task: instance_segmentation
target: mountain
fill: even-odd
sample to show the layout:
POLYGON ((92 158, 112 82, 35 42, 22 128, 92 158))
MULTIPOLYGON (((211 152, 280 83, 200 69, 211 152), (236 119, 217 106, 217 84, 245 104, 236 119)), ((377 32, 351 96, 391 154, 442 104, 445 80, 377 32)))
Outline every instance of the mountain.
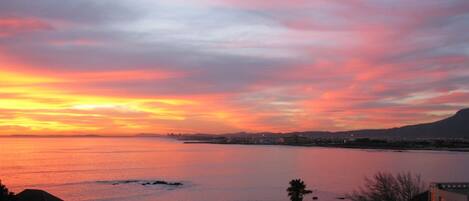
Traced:
POLYGON ((400 128, 390 129, 390 134, 401 137, 418 137, 447 138, 469 138, 469 108, 466 108, 459 111, 454 115, 448 118, 438 121, 430 123, 414 125, 406 126, 400 128))
POLYGON ((384 129, 379 129, 357 130, 351 131, 329 132, 317 132, 315 131, 307 132, 289 133, 292 134, 297 134, 306 135, 312 137, 331 137, 332 135, 335 137, 368 137, 391 138, 469 138, 469 108, 466 108, 459 111, 454 115, 445 119, 434 122, 421 124, 411 125, 396 128, 384 129))

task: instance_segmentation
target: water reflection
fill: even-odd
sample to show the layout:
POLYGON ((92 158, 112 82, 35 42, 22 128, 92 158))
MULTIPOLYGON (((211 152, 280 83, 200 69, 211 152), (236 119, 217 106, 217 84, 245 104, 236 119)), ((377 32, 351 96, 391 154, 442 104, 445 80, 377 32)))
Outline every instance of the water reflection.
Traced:
POLYGON ((330 193, 339 194, 347 192, 362 184, 363 177, 371 175, 378 171, 400 172, 409 171, 421 174, 426 181, 469 181, 466 171, 469 167, 469 153, 435 152, 427 151, 409 152, 371 151, 344 149, 316 148, 277 146, 259 146, 184 144, 172 140, 153 138, 0 138, 0 177, 14 192, 26 188, 42 188, 68 200, 104 200, 108 199, 125 200, 287 200, 285 189, 292 178, 302 178, 310 188, 321 191, 323 195, 330 193), (123 180, 127 179, 185 181, 192 183, 190 187, 170 191, 136 185, 131 188, 98 184, 94 181, 123 180))

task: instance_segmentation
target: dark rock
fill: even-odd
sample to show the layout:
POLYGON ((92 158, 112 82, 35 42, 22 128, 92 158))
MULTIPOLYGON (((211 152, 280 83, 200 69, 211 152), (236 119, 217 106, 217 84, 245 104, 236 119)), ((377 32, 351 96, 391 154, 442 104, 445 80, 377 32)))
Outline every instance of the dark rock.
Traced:
MULTIPOLYGON (((115 185, 126 184, 135 183, 139 184, 143 186, 150 185, 161 185, 176 186, 180 186, 184 184, 180 182, 170 182, 159 180, 150 181, 146 180, 122 180, 124 181, 120 181, 108 182, 112 184, 110 185, 115 185)), ((99 181, 97 182, 102 182, 107 183, 106 181, 99 181)))
POLYGON ((170 183, 170 185, 179 186, 184 185, 182 183, 178 182, 173 182, 175 183, 170 183))
POLYGON ((161 184, 168 185, 168 182, 164 181, 158 181, 160 180, 153 182, 154 185, 161 184))

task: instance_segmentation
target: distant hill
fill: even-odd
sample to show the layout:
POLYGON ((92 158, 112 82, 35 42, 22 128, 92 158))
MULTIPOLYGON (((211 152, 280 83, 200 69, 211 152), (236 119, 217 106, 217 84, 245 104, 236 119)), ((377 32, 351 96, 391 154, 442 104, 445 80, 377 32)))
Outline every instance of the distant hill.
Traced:
POLYGON ((334 132, 315 132, 317 131, 289 133, 287 134, 299 134, 314 137, 329 137, 333 136, 342 137, 348 137, 352 136, 357 137, 368 137, 391 138, 469 138, 469 108, 467 108, 459 111, 454 115, 448 118, 436 122, 405 126, 396 128, 384 129, 372 129, 348 131, 334 132))
MULTIPOLYGON (((192 139, 195 137, 206 139, 212 139, 215 137, 251 137, 255 136, 260 137, 272 137, 300 135, 307 137, 318 138, 345 137, 381 138, 405 138, 409 139, 422 138, 464 138, 469 139, 469 108, 467 108, 459 111, 454 115, 445 119, 429 123, 419 124, 387 129, 369 129, 346 131, 333 132, 325 131, 308 131, 300 132, 278 133, 269 132, 255 133, 249 133, 245 132, 222 134, 205 134, 201 133, 197 134, 170 134, 174 137, 188 136, 192 139)), ((169 135, 154 134, 150 133, 142 133, 133 136, 85 135, 14 135, 0 136, 1 137, 164 137, 169 135)))

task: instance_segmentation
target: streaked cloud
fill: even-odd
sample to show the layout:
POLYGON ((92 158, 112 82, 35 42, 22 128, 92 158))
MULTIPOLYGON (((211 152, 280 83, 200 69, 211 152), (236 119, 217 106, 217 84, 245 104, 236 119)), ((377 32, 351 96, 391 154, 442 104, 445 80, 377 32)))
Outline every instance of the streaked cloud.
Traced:
POLYGON ((142 132, 206 132, 336 130, 389 127, 435 120, 449 115, 458 109, 469 106, 467 95, 469 86, 469 3, 463 0, 437 1, 367 1, 363 0, 343 1, 266 1, 210 0, 178 1, 85 0, 65 2, 58 0, 19 1, 0 1, 0 129, 2 133, 85 133, 126 134, 142 132))

